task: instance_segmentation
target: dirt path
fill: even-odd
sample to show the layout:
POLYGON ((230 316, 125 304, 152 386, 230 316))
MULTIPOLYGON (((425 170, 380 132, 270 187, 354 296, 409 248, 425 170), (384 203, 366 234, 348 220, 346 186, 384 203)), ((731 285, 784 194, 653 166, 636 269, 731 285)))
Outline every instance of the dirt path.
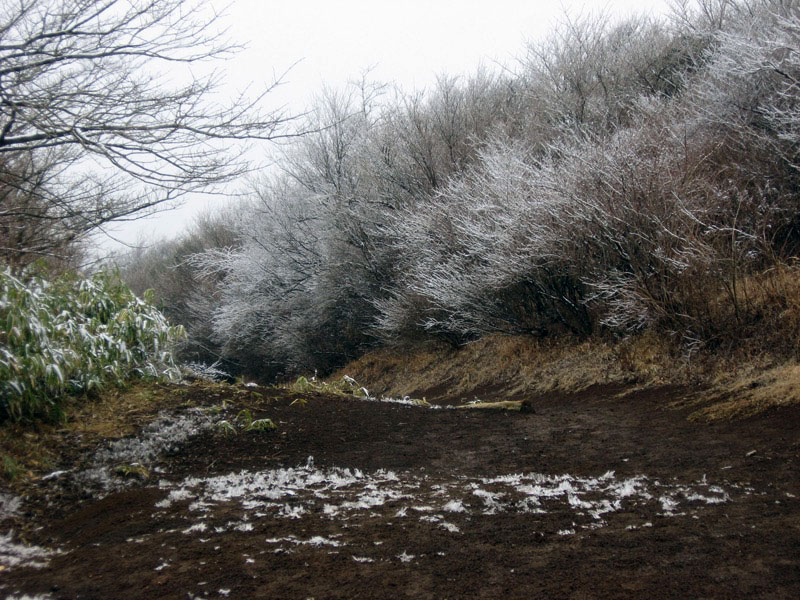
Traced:
MULTIPOLYGON (((271 392, 249 406, 255 417, 270 417, 279 427, 273 432, 243 432, 225 437, 216 426, 150 457, 151 478, 111 492, 92 491, 103 499, 85 498, 71 471, 41 482, 41 494, 19 509, 17 518, 37 519, 40 527, 27 532, 27 558, 7 559, 0 585, 8 597, 79 598, 374 598, 751 597, 800 598, 800 409, 788 408, 736 423, 688 423, 685 410, 667 408, 683 391, 664 389, 618 397, 613 390, 595 390, 577 395, 533 399, 535 414, 462 411, 318 396, 301 406, 271 392)), ((8 536, 5 545, 20 550, 8 536)))

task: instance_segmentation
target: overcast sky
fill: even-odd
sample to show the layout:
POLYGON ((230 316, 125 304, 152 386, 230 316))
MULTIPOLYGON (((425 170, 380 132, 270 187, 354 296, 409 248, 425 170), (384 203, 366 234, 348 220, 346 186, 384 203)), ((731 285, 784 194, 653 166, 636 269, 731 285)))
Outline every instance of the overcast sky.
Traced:
MULTIPOLYGON (((229 27, 229 38, 248 47, 225 64, 224 69, 231 94, 250 85, 254 91, 260 89, 277 75, 287 71, 283 85, 269 97, 269 108, 284 106, 291 112, 300 113, 309 105, 311 96, 325 86, 338 87, 357 77, 370 67, 373 80, 395 83, 407 90, 429 86, 439 74, 457 75, 471 73, 482 64, 488 67, 513 66, 515 58, 524 55, 526 42, 543 38, 566 12, 573 15, 604 9, 619 15, 644 12, 660 14, 666 11, 667 0, 437 0, 211 0, 222 9, 226 8, 224 21, 229 27)), ((199 211, 224 203, 223 199, 211 200, 202 197, 193 199, 181 208, 144 220, 118 226, 114 235, 128 244, 180 233, 199 211)), ((111 247, 117 245, 107 240, 102 246, 111 247)))

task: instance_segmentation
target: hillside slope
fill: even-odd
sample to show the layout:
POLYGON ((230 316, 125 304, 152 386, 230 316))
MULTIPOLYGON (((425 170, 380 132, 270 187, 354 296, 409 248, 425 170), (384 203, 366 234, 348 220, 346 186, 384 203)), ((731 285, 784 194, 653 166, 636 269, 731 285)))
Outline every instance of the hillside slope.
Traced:
POLYGON ((375 396, 425 398, 431 401, 457 401, 492 400, 580 392, 593 387, 616 389, 622 394, 669 385, 684 388, 679 404, 693 407, 688 417, 702 419, 739 418, 757 414, 773 407, 800 404, 800 367, 797 362, 771 358, 766 355, 751 357, 744 354, 680 356, 664 341, 653 335, 634 337, 615 343, 564 340, 553 342, 522 336, 493 335, 459 347, 429 344, 411 348, 381 348, 368 353, 339 370, 329 380, 337 380, 346 375, 355 379, 375 396))

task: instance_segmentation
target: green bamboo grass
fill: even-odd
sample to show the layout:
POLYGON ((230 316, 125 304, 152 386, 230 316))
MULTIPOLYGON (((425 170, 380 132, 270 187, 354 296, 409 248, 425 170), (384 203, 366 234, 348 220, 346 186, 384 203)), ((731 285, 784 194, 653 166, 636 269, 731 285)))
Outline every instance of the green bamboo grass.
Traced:
POLYGON ((134 378, 179 378, 179 372, 174 362, 172 348, 184 335, 182 327, 172 327, 153 303, 153 293, 145 293, 143 298, 137 298, 115 273, 100 272, 89 278, 65 276, 51 282, 39 276, 23 281, 6 272, 0 274, 0 420, 34 418, 57 414, 65 397, 100 389, 109 385, 122 385, 134 378))

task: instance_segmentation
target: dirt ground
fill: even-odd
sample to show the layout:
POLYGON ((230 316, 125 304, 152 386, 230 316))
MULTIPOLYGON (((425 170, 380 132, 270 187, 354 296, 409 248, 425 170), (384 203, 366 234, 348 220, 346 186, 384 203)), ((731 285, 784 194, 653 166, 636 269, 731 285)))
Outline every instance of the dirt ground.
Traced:
POLYGON ((621 394, 619 388, 596 388, 577 394, 532 398, 533 414, 441 409, 313 394, 302 405, 286 393, 260 387, 246 398, 231 396, 217 417, 231 421, 245 407, 253 418, 271 418, 277 430, 227 432, 218 424, 166 449, 148 463, 149 475, 131 473, 117 488, 86 490, 69 478, 96 459, 79 455, 60 467, 68 472, 40 481, 2 531, 15 528, 14 543, 41 555, 0 570, 0 590, 11 598, 315 598, 800 598, 800 407, 787 407, 735 422, 700 423, 687 421, 691 407, 674 407, 688 390, 665 388, 621 394))

